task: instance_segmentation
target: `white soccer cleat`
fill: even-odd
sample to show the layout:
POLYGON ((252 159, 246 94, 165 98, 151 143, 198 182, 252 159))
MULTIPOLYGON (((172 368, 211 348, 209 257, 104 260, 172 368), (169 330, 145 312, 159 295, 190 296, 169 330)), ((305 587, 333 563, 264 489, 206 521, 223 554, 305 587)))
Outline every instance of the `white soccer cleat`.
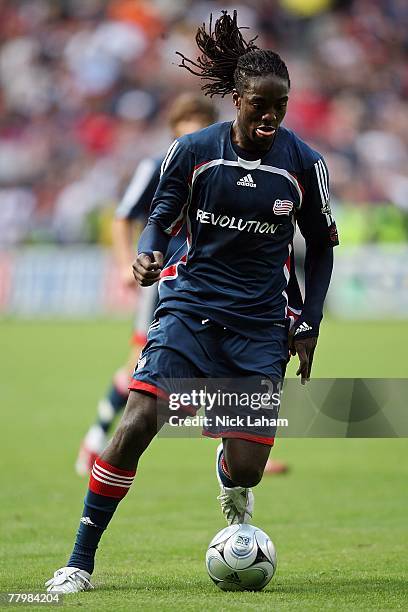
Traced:
POLYGON ((227 521, 228 525, 236 524, 249 523, 253 514, 254 500, 254 496, 250 488, 238 487, 231 488, 223 487, 221 489, 221 493, 217 498, 220 502, 222 511, 227 521))
POLYGON ((94 588, 90 581, 91 575, 84 570, 73 567, 64 567, 57 570, 52 578, 46 582, 47 592, 52 593, 75 593, 94 589, 94 588))
POLYGON ((222 511, 227 521, 228 525, 236 524, 249 523, 253 515, 254 503, 254 496, 251 489, 239 486, 230 488, 224 486, 220 478, 218 464, 219 466, 219 458, 223 448, 222 443, 217 447, 216 464, 216 473, 218 481, 220 485, 221 493, 217 498, 220 502, 222 511))
POLYGON ((88 476, 91 472, 94 461, 100 455, 107 445, 107 436, 101 427, 97 425, 93 425, 88 431, 81 444, 77 459, 76 460, 75 467, 76 471, 79 476, 88 476))

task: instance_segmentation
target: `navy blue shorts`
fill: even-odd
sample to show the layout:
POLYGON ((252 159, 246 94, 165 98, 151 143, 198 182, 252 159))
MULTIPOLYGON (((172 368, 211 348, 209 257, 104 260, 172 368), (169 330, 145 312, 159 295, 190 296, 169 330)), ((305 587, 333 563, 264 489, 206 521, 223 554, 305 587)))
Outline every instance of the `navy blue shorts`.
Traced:
MULTIPOLYGON (((199 319, 183 313, 173 311, 162 313, 150 326, 147 341, 134 372, 129 389, 146 393, 159 398, 169 398, 169 380, 188 379, 234 379, 243 382, 259 377, 281 382, 284 378, 288 357, 288 326, 281 324, 273 325, 273 333, 266 340, 255 340, 242 336, 207 319, 199 319)), ((212 437, 235 437, 273 445, 276 427, 263 427, 257 428, 244 422, 237 427, 204 427, 203 434, 212 437)), ((240 407, 241 412, 245 414, 245 408, 240 407)))

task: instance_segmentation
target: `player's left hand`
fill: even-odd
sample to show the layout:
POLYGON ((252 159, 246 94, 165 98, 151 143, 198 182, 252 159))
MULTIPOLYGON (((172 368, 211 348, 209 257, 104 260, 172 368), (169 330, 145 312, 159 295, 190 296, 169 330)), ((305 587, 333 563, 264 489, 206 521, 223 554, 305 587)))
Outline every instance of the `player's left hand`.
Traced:
POLYGON ((311 371, 312 367, 314 354, 317 343, 317 337, 314 338, 300 339, 293 342, 291 350, 291 354, 293 355, 297 354, 299 358, 299 367, 296 373, 297 376, 301 375, 301 384, 304 385, 310 380, 311 371))
POLYGON ((301 375, 301 384, 304 385, 310 380, 311 371, 312 367, 314 354, 318 339, 318 325, 316 329, 299 320, 289 334, 289 348, 291 356, 295 356, 297 353, 299 360, 299 367, 296 373, 297 376, 301 375), (304 327, 309 328, 303 331, 304 327))

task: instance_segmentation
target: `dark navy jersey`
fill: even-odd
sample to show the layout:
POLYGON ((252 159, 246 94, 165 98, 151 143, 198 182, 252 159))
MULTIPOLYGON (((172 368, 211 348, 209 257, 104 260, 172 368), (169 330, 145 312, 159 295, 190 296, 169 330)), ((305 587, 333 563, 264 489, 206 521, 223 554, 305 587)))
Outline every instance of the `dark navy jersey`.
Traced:
POLYGON ((280 127, 270 150, 257 161, 244 160, 237 155, 231 143, 231 121, 217 124, 176 140, 170 147, 161 167, 161 179, 153 201, 149 222, 156 224, 167 234, 176 236, 186 222, 187 229, 188 252, 179 262, 164 268, 159 287, 160 302, 157 313, 163 310, 183 311, 214 321, 251 338, 263 338, 274 323, 282 324, 288 315, 287 287, 289 279, 293 236, 297 222, 306 241, 331 247, 337 243, 337 236, 329 205, 328 170, 321 155, 313 150, 288 129, 280 127))

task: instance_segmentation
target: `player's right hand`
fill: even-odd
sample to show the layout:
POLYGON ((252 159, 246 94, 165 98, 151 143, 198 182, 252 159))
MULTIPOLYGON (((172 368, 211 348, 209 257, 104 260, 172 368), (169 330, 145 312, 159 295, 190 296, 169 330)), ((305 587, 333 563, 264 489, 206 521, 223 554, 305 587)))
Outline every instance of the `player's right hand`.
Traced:
POLYGON ((146 254, 142 253, 138 255, 132 267, 134 276, 139 285, 143 287, 152 285, 159 280, 161 271, 163 267, 164 255, 158 251, 154 251, 150 254, 146 254))

